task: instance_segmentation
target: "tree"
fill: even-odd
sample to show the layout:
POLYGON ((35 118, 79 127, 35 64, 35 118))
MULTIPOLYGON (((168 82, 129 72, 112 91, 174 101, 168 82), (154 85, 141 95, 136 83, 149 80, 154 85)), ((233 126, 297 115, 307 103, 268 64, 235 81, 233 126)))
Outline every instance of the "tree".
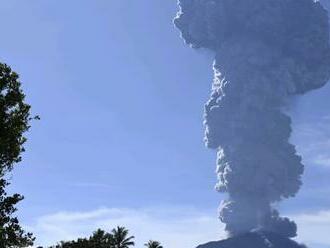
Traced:
POLYGON ((50 247, 51 248, 111 248, 113 247, 113 243, 112 234, 105 232, 104 230, 98 229, 93 234, 93 235, 88 238, 80 238, 76 240, 78 241, 70 241, 66 242, 62 241, 58 245, 50 247))
POLYGON ((149 239, 148 243, 145 244, 146 247, 151 248, 163 248, 163 246, 159 243, 161 242, 150 240, 149 239))
MULTIPOLYGON (((55 246, 48 247, 50 248, 129 248, 130 246, 134 246, 134 236, 128 236, 128 230, 124 227, 117 227, 110 232, 112 233, 108 233, 103 230, 99 229, 94 232, 93 235, 88 238, 80 238, 75 241, 61 242, 55 246)), ((157 248, 162 248, 161 246, 157 248)))
POLYGON ((98 230, 94 232, 92 236, 90 237, 89 242, 93 248, 112 248, 113 242, 113 238, 112 234, 107 233, 103 230, 99 229, 98 230))
POLYGON ((38 117, 30 118, 30 106, 25 101, 25 96, 21 88, 21 85, 18 74, 12 71, 10 67, 5 64, 0 63, 0 247, 25 247, 33 244, 34 239, 31 233, 25 233, 16 217, 12 215, 17 211, 15 205, 23 199, 23 196, 16 194, 8 196, 5 190, 9 183, 6 177, 10 171, 12 171, 14 165, 21 161, 21 155, 25 150, 23 145, 27 141, 23 134, 30 129, 29 121, 33 119, 38 119, 38 117))
POLYGON ((118 226, 117 228, 113 229, 111 233, 113 241, 113 248, 129 248, 130 246, 134 246, 135 244, 133 240, 134 238, 134 236, 128 236, 129 231, 124 227, 120 227, 118 226))

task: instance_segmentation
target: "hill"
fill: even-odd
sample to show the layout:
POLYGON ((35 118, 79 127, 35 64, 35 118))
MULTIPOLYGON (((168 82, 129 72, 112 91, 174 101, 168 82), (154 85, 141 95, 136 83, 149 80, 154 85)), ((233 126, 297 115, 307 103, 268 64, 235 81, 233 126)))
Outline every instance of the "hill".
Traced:
POLYGON ((308 248, 304 245, 299 244, 291 239, 284 237, 274 233, 266 232, 252 232, 229 238, 224 240, 211 242, 199 246, 196 248, 308 248))

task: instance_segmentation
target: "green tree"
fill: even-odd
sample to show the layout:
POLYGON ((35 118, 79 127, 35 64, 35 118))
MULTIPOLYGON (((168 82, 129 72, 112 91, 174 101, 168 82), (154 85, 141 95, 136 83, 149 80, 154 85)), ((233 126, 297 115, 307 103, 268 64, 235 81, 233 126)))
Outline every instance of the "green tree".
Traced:
POLYGON ((135 244, 133 240, 134 238, 134 236, 128 236, 129 231, 124 227, 120 227, 118 226, 117 228, 113 229, 111 233, 113 241, 112 247, 115 248, 129 248, 130 246, 134 246, 135 244))
POLYGON ((58 244, 58 245, 50 247, 51 248, 111 248, 113 247, 113 243, 112 234, 105 232, 104 230, 98 229, 93 234, 93 235, 88 238, 80 238, 75 241, 66 241, 68 242, 63 241, 58 244))
MULTIPOLYGON (((112 233, 108 233, 103 230, 99 229, 94 232, 89 238, 80 238, 75 241, 63 241, 55 246, 48 247, 51 248, 129 248, 130 246, 134 246, 134 236, 128 236, 128 230, 124 227, 117 227, 110 232, 112 233)), ((157 248, 162 248, 161 246, 157 248)))
POLYGON ((98 230, 94 232, 92 236, 90 237, 89 242, 90 243, 92 248, 112 248, 113 240, 112 234, 107 233, 103 230, 99 229, 98 230))
POLYGON ((8 179, 6 178, 13 168, 14 165, 21 161, 21 155, 25 150, 23 145, 27 141, 23 134, 30 129, 29 123, 31 119, 38 119, 38 117, 30 118, 30 106, 25 101, 25 96, 21 88, 21 85, 18 74, 12 71, 10 67, 5 64, 0 63, 0 247, 4 247, 8 248, 13 247, 26 247, 33 244, 34 239, 31 233, 25 233, 19 223, 17 217, 13 216, 17 209, 16 209, 15 205, 23 199, 23 196, 16 194, 8 196, 5 189, 9 184, 8 179))
POLYGON ((161 242, 150 240, 149 239, 148 243, 145 244, 146 247, 151 248, 163 248, 163 246, 159 243, 161 242))

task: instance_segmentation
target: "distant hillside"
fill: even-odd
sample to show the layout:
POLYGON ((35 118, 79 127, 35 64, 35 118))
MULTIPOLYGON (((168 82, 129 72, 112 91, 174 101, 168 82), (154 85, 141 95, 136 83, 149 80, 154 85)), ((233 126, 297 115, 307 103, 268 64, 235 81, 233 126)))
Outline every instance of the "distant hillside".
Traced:
POLYGON ((307 248, 306 246, 299 244, 292 240, 278 235, 273 233, 261 232, 252 232, 242 235, 238 236, 224 240, 212 242, 198 246, 197 248, 307 248))

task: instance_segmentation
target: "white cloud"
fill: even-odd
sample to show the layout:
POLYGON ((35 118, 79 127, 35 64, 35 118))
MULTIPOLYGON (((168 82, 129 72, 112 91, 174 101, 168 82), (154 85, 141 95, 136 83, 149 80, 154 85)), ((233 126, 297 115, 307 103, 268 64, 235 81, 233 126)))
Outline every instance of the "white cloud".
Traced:
MULTIPOLYGON (((80 237, 88 237, 96 228, 101 228, 109 231, 118 225, 127 227, 132 235, 136 236, 136 247, 142 247, 147 240, 152 239, 161 241, 165 247, 176 248, 194 248, 199 244, 214 240, 225 238, 223 227, 216 218, 216 213, 199 211, 189 208, 175 208, 171 207, 163 208, 141 209, 129 209, 101 208, 93 211, 81 212, 61 212, 40 217, 34 224, 28 227, 38 238, 37 245, 51 245, 61 240, 71 240, 80 237)), ((309 245, 318 244, 322 247, 330 247, 330 210, 314 213, 289 216, 298 223, 299 232, 298 241, 309 245)))
POLYGON ((316 162, 314 163, 325 166, 330 167, 330 155, 327 155, 323 154, 325 155, 320 155, 316 157, 314 161, 316 162))
POLYGON ((304 161, 310 164, 314 164, 316 165, 330 167, 330 156, 329 152, 330 148, 330 128, 329 124, 330 116, 324 116, 312 122, 305 122, 294 125, 293 132, 293 138, 292 136, 293 143, 297 145, 297 149, 303 156, 304 161))
POLYGON ((101 208, 97 210, 86 212, 61 212, 40 217, 34 224, 28 227, 38 238, 37 245, 51 245, 61 240, 71 240, 80 237, 88 237, 96 228, 101 228, 109 231, 118 225, 127 227, 132 235, 136 236, 136 247, 142 247, 147 240, 152 239, 161 241, 164 247, 181 248, 191 248, 195 247, 199 244, 212 240, 216 240, 226 237, 223 228, 216 217, 216 212, 212 213, 204 213, 192 209, 184 208, 125 209, 101 208))
POLYGON ((298 240, 305 243, 310 245, 313 244, 319 244, 325 247, 330 247, 330 210, 328 211, 323 211, 315 213, 296 215, 298 216, 292 216, 292 219, 297 223, 298 227, 298 240))

